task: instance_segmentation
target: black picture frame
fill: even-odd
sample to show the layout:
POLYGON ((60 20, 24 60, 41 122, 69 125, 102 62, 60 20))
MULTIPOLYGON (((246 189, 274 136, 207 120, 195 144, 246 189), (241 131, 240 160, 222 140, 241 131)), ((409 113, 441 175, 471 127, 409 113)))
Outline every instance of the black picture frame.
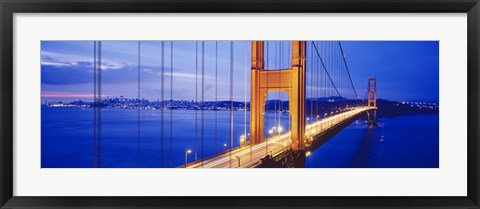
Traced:
MULTIPOLYGON (((479 208, 479 151, 478 134, 480 129, 478 125, 479 109, 478 103, 479 85, 480 36, 479 21, 480 7, 479 0, 411 0, 407 1, 393 0, 267 0, 228 0, 86 0, 0 0, 1 14, 1 52, 0 61, 1 65, 0 106, 1 123, 0 154, 0 202, 1 208, 214 208, 371 208, 479 208), (464 197, 307 197, 27 197, 13 196, 13 152, 12 148, 13 140, 13 111, 15 107, 13 103, 13 15, 17 13, 87 13, 154 13, 158 12, 167 13, 211 12, 216 13, 254 13, 258 12, 275 13, 283 12, 300 13, 316 13, 320 12, 337 13, 458 13, 468 13, 468 22, 468 160, 468 195, 464 197)), ((454 181, 458 179, 445 179, 445 181, 454 181)))

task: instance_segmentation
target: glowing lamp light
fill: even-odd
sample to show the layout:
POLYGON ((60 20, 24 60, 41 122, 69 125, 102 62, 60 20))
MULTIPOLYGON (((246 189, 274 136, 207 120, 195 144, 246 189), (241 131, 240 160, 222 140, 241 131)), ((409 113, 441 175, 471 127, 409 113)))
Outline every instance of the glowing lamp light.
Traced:
POLYGON ((311 154, 311 152, 309 151, 306 152, 306 157, 310 156, 311 154))
POLYGON ((192 152, 189 148, 187 151, 188 155, 189 154, 192 152))
POLYGON ((284 129, 280 126, 277 128, 278 132, 282 132, 283 130, 284 129))

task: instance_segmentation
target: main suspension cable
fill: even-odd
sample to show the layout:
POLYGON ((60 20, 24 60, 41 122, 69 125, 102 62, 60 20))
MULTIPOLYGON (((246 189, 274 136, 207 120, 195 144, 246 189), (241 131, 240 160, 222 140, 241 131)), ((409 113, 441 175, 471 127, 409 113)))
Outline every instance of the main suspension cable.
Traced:
POLYGON ((360 99, 359 96, 358 96, 352 80, 346 60, 342 45, 340 41, 338 41, 339 47, 340 45, 340 49, 343 59, 343 61, 345 65, 349 79, 355 94, 356 98, 359 99, 360 99))

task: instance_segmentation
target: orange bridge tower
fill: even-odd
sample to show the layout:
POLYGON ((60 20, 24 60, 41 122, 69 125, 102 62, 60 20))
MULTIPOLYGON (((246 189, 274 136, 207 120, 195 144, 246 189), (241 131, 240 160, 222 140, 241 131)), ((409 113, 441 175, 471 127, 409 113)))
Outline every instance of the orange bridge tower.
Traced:
MULTIPOLYGON (((368 81, 368 107, 377 107, 376 102, 377 98, 376 78, 369 78, 368 81)), ((369 111, 367 111, 368 121, 367 120, 369 127, 373 127, 373 126, 376 122, 376 109, 369 111)))
POLYGON ((289 99, 289 111, 291 115, 292 123, 291 137, 292 141, 292 149, 296 151, 305 151, 305 87, 306 55, 306 41, 291 41, 292 49, 291 66, 287 69, 264 70, 264 41, 252 41, 251 78, 250 126, 250 136, 251 144, 257 144, 264 141, 264 119, 265 105, 268 92, 276 92, 280 91, 287 92, 289 99))

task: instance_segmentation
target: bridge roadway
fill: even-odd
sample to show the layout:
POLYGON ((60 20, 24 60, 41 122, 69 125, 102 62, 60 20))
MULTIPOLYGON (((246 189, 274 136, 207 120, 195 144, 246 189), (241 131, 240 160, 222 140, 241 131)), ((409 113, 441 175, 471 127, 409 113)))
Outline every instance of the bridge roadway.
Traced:
MULTIPOLYGON (((240 167, 252 167, 259 163, 259 160, 269 154, 275 156, 287 150, 290 146, 291 141, 290 138, 290 131, 271 136, 264 142, 252 146, 250 145, 244 145, 231 151, 227 151, 205 159, 203 161, 203 166, 201 160, 187 164, 187 168, 235 168, 239 167, 238 161, 240 160, 240 167)), ((377 109, 374 107, 368 107, 364 106, 362 107, 356 107, 344 112, 324 118, 324 119, 316 121, 306 125, 306 131, 305 133, 307 137, 313 136, 329 130, 329 128, 371 109, 377 109)))

